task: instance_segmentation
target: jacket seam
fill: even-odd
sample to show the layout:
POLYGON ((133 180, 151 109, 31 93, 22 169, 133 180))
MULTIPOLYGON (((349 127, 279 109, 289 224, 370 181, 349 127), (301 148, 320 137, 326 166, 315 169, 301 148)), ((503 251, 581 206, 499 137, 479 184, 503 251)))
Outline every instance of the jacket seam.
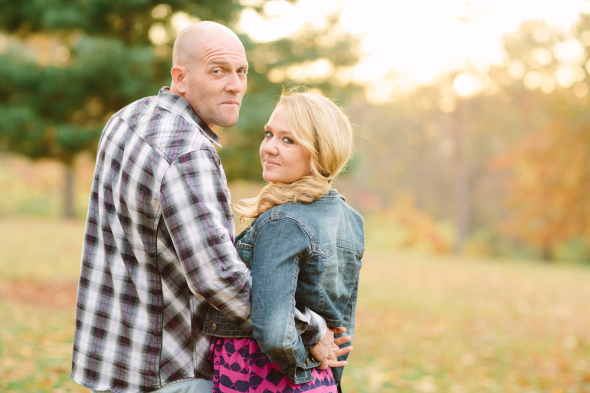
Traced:
POLYGON ((313 242, 312 237, 306 229, 302 225, 298 220, 292 217, 288 216, 283 216, 285 217, 281 217, 274 219, 270 219, 265 220, 253 234, 253 243, 255 244, 257 241, 258 234, 267 223, 272 222, 277 222, 282 220, 287 219, 294 221, 303 232, 307 235, 309 241, 309 245, 306 250, 313 255, 314 251, 313 252, 313 247, 314 243, 313 242))

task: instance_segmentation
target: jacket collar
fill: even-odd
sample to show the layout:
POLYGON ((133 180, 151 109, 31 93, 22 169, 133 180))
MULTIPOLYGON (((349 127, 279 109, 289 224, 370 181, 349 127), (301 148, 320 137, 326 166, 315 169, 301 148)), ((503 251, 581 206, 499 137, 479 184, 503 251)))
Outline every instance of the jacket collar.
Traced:
POLYGON ((330 189, 323 195, 319 198, 317 199, 327 199, 340 198, 344 201, 346 201, 344 197, 338 193, 339 192, 335 189, 330 189))

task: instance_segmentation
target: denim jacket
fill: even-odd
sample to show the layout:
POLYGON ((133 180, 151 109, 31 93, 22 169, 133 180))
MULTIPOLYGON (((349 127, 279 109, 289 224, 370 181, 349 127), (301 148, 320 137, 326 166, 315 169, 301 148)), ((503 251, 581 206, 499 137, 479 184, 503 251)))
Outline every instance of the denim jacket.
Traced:
MULTIPOLYGON (((307 307, 324 318, 327 324, 332 327, 345 326, 349 336, 354 337, 355 315, 359 275, 364 248, 363 219, 357 212, 345 203, 345 199, 335 190, 331 190, 311 203, 288 203, 276 206, 262 214, 236 238, 236 246, 242 259, 252 270, 252 334, 246 333, 213 307, 209 307, 204 326, 204 333, 224 337, 244 337, 253 336, 270 360, 278 364, 282 372, 296 383, 305 383, 313 380, 311 372, 319 363, 309 355, 305 332, 299 331, 294 317, 307 307)), ((333 372, 338 385, 342 374, 342 368, 334 368, 333 372)), ((339 360, 345 360, 348 355, 343 355, 339 360)))

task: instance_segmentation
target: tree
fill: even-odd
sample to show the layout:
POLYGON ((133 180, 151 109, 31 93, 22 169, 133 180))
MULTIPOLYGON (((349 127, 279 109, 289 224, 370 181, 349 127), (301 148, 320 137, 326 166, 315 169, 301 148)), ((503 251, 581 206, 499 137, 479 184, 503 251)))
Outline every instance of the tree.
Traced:
POLYGON ((526 137, 520 146, 507 155, 497 164, 512 167, 513 175, 510 184, 511 193, 509 202, 513 212, 502 227, 509 233, 514 234, 520 239, 529 244, 540 247, 546 260, 554 259, 553 248, 557 245, 579 237, 590 247, 590 127, 587 123, 590 119, 585 112, 580 116, 586 120, 575 127, 562 121, 557 120, 542 131, 534 133, 526 137))
POLYGON ((587 258, 590 247, 590 126, 588 87, 590 80, 587 61, 590 51, 590 15, 581 15, 576 26, 570 32, 559 32, 540 21, 524 24, 518 32, 506 40, 506 48, 510 58, 506 72, 512 74, 513 82, 505 85, 514 95, 520 97, 523 106, 529 109, 521 111, 520 126, 526 133, 516 146, 507 153, 498 156, 494 161, 497 168, 502 168, 510 173, 508 203, 509 213, 500 226, 505 232, 530 245, 540 248, 545 259, 553 260, 556 246, 574 240, 579 240, 584 244, 587 258))
MULTIPOLYGON (((245 6, 234 0, 171 0, 164 4, 151 0, 118 1, 114 0, 85 1, 81 0, 38 0, 18 1, 0 0, 0 30, 8 35, 6 49, 0 53, 0 147, 25 155, 33 159, 48 158, 61 161, 66 169, 65 216, 73 216, 71 175, 74 157, 81 151, 95 151, 102 128, 110 116, 125 105, 144 96, 156 94, 158 88, 170 82, 171 48, 176 32, 173 27, 174 18, 184 14, 203 20, 214 20, 235 29, 245 6)), ((345 34, 333 35, 332 40, 318 40, 327 32, 307 27, 305 32, 290 38, 260 45, 252 42, 247 35, 241 35, 252 66, 249 76, 249 89, 233 139, 228 148, 221 151, 229 179, 240 177, 259 178, 257 153, 258 135, 273 106, 271 98, 280 92, 280 82, 289 79, 285 72, 290 67, 325 58, 336 69, 353 65, 358 59, 355 51, 357 43, 345 34), (283 78, 268 78, 274 70, 283 70, 283 78)), ((337 95, 352 86, 329 77, 311 84, 337 95)), ((260 5, 248 7, 262 14, 265 0, 260 0, 260 5)), ((338 24, 334 18, 326 30, 338 24)))

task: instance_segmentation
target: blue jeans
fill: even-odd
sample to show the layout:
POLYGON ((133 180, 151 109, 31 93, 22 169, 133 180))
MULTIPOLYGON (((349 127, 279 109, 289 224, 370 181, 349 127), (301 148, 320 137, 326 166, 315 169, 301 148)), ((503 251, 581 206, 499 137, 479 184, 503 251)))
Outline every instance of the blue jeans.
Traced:
MULTIPOLYGON (((205 379, 192 379, 190 380, 182 380, 170 383, 157 390, 151 393, 211 393, 213 386, 213 382, 205 379)), ((112 393, 109 391, 104 391, 92 390, 92 393, 112 393)))

